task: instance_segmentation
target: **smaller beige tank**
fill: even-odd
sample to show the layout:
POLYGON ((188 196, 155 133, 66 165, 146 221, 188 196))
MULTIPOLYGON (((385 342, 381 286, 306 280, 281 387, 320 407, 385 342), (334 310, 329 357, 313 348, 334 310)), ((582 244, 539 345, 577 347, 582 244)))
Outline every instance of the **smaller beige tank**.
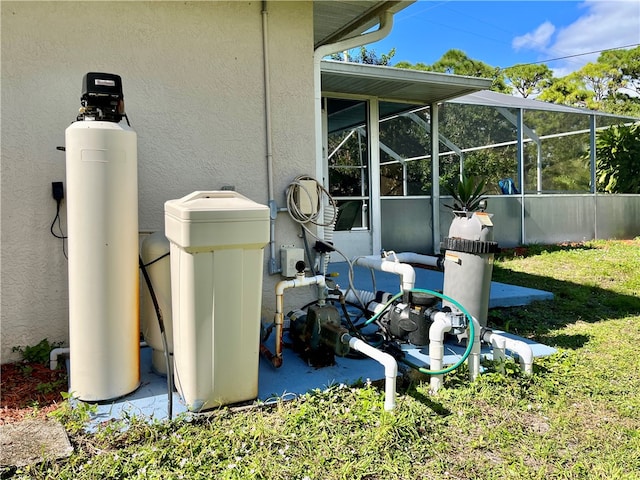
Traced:
MULTIPOLYGON (((161 311, 169 353, 173 353, 173 337, 171 291, 170 258, 169 259, 170 244, 163 232, 156 232, 144 238, 141 248, 141 257, 151 281, 153 289, 161 311)), ((146 342, 152 349, 152 367, 157 373, 167 375, 167 369, 164 348, 156 311, 147 286, 143 277, 141 292, 141 307, 140 318, 142 334, 146 342)))

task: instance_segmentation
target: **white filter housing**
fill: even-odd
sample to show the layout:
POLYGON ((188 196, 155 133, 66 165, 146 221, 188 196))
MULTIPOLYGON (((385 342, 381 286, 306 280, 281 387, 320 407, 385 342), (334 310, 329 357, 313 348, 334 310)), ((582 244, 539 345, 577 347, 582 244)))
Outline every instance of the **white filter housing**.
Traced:
POLYGON ((210 192, 195 192, 180 199, 167 201, 165 205, 165 233, 170 243, 175 384, 189 410, 198 411, 254 399, 258 393, 258 372, 264 247, 269 241, 269 207, 254 202, 233 191, 214 191, 210 192))
MULTIPOLYGON (((171 282, 170 259, 168 254, 170 250, 170 244, 163 232, 155 232, 144 239, 141 248, 141 256, 146 268, 162 315, 168 349, 171 354, 173 351, 173 339, 171 293, 171 282)), ((148 345, 152 348, 152 366, 155 371, 161 374, 167 374, 166 360, 163 341, 156 310, 147 286, 143 280, 142 284, 141 311, 140 319, 143 336, 148 345)))
POLYGON ((67 195, 70 359, 70 392, 83 401, 104 401, 122 396, 135 390, 139 384, 139 308, 137 164, 137 135, 128 126, 111 122, 95 121, 78 121, 68 127, 65 134, 67 195))

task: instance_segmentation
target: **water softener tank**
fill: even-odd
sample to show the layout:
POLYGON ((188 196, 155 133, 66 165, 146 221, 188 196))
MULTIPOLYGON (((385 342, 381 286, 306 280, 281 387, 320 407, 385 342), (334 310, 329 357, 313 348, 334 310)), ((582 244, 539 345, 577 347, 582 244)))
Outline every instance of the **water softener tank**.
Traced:
MULTIPOLYGON (((493 225, 490 214, 483 212, 456 212, 449 230, 449 236, 443 240, 443 247, 445 251, 443 290, 443 294, 455 299, 483 326, 487 325, 488 306, 489 302, 494 254, 499 250, 497 242, 493 241, 493 225)), ((450 305, 444 301, 445 306, 450 305)))
MULTIPOLYGON (((162 316, 166 339, 170 355, 170 363, 173 349, 171 290, 171 274, 169 253, 170 249, 170 242, 162 232, 155 232, 144 239, 141 246, 141 257, 146 267, 162 316)), ((143 336, 148 345, 152 348, 152 367, 159 374, 167 375, 167 365, 162 337, 156 311, 147 285, 143 281, 141 300, 141 314, 140 319, 143 336)))
POLYGON ((137 146, 136 133, 127 125, 120 123, 122 116, 122 93, 120 79, 117 75, 92 73, 84 76, 82 107, 78 120, 69 126, 65 131, 68 233, 69 325, 70 345, 70 390, 75 397, 85 401, 103 401, 131 393, 139 384, 139 320, 137 146))

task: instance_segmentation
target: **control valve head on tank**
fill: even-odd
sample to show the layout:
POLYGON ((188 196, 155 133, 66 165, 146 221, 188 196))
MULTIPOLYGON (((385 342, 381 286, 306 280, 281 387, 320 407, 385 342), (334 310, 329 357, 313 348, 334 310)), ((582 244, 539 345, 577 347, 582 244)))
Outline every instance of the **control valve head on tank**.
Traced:
POLYGON ((84 75, 82 84, 81 103, 82 107, 77 118, 78 121, 88 120, 107 121, 119 123, 124 115, 124 97, 122 87, 122 81, 120 76, 115 74, 94 72, 90 72, 84 75))

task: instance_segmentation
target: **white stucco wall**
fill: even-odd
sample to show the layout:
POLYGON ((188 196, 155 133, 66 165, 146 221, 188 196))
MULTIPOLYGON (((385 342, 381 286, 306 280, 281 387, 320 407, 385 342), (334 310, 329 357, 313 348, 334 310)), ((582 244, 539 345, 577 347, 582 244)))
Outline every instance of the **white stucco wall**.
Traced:
MULTIPOLYGON (((163 230, 163 202, 197 190, 214 190, 228 184, 249 198, 264 204, 268 203, 265 140, 261 2, 1 2, 2 39, 1 102, 1 311, 2 363, 16 359, 10 348, 17 345, 32 345, 43 340, 68 342, 67 266, 60 240, 53 237, 49 230, 57 206, 51 196, 51 181, 65 181, 65 155, 55 147, 64 144, 64 131, 77 115, 83 74, 94 70, 122 75, 127 115, 138 135, 139 219, 140 231, 163 230)), ((269 2, 269 34, 275 185, 277 206, 283 206, 285 188, 295 176, 315 172, 313 105, 313 15, 311 2, 269 2)), ((281 213, 277 222, 277 244, 300 244, 297 227, 281 213)), ((265 275, 263 305, 266 312, 274 311, 273 286, 282 278, 265 275)), ((65 203, 62 205, 62 226, 66 225, 65 203)))

